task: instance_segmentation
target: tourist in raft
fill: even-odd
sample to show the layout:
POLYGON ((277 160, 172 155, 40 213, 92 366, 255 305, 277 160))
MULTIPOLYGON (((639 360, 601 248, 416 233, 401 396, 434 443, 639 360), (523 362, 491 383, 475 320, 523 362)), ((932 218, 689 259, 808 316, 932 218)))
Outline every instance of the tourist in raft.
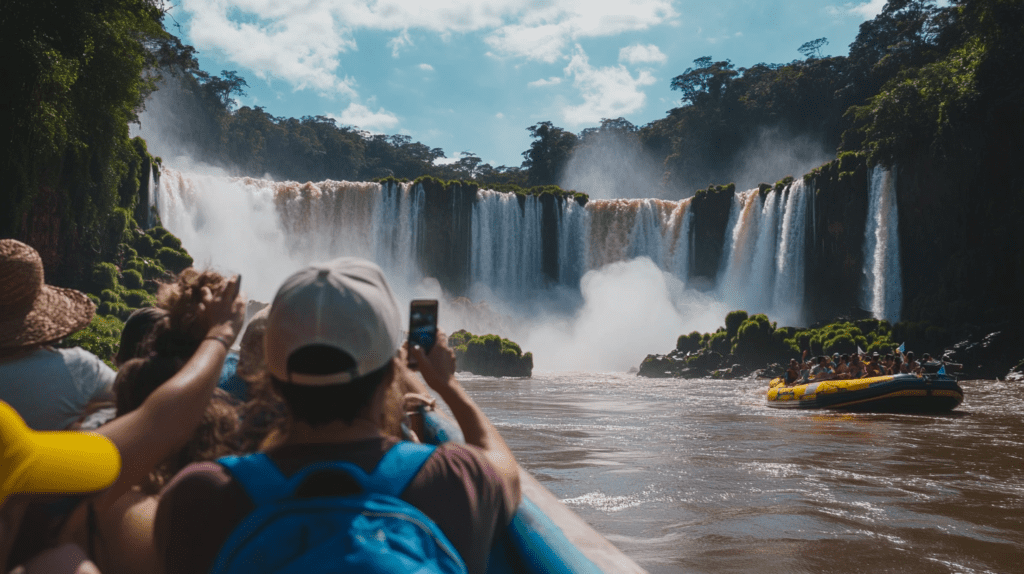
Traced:
POLYGON ((800 378, 800 363, 795 359, 791 359, 789 366, 786 371, 786 385, 792 385, 796 383, 800 378))
POLYGON ((901 368, 901 372, 905 373, 914 374, 921 374, 921 369, 920 365, 915 359, 914 352, 910 351, 906 353, 906 360, 901 368))
POLYGON ((883 358, 881 364, 885 375, 890 375, 894 374, 892 370, 893 362, 893 356, 890 354, 886 354, 883 358))
POLYGON ((833 371, 829 365, 829 359, 823 355, 817 358, 817 364, 811 368, 810 375, 814 380, 827 380, 832 378, 833 371))
POLYGON ((855 379, 864 377, 866 374, 866 370, 865 366, 861 361, 859 354, 852 354, 849 367, 846 374, 848 379, 855 379))
MULTIPOLYGON (((244 317, 244 298, 238 294, 239 279, 225 280, 214 274, 202 274, 210 281, 189 290, 187 297, 177 297, 177 303, 192 310, 187 319, 172 327, 187 327, 187 336, 177 332, 162 340, 157 335, 154 344, 172 342, 168 348, 144 359, 134 359, 124 364, 118 376, 119 416, 96 431, 110 439, 119 450, 123 463, 120 475, 110 488, 87 499, 63 499, 41 509, 47 513, 23 526, 19 538, 25 542, 16 546, 21 561, 36 554, 43 548, 72 543, 85 550, 89 558, 107 573, 161 571, 153 545, 152 523, 156 507, 155 489, 174 469, 172 455, 179 454, 206 418, 227 351, 240 328, 244 317), (168 469, 161 475, 160 467, 168 469)), ((237 415, 231 410, 228 420, 237 421, 237 415)), ((174 310, 170 309, 169 317, 174 320, 174 310)))
POLYGON ((840 355, 837 361, 837 365, 834 371, 835 379, 843 379, 847 378, 847 374, 849 369, 849 362, 850 358, 849 355, 844 354, 840 355))
POLYGON ((877 352, 873 352, 868 363, 865 368, 866 372, 865 377, 875 377, 885 375, 885 369, 879 362, 880 357, 877 352))
POLYGON ((45 285, 43 263, 35 249, 17 240, 4 239, 0 241, 0 399, 11 405, 33 430, 63 430, 80 419, 90 401, 112 398, 111 389, 115 375, 114 371, 93 354, 80 348, 58 349, 51 346, 89 324, 94 314, 94 305, 83 292, 45 285))
MULTIPOLYGON (((273 385, 288 407, 287 433, 278 445, 234 464, 257 465, 252 471, 292 476, 310 464, 347 460, 370 474, 387 455, 401 467, 406 459, 389 456, 400 442, 387 434, 384 414, 392 382, 405 376, 407 365, 399 307, 381 269, 371 262, 351 257, 302 269, 284 282, 272 304, 265 332, 266 364, 273 385)), ((503 439, 455 378, 455 358, 442 331, 429 355, 417 346, 409 350, 426 382, 450 407, 465 436, 466 444, 446 443, 433 450, 399 497, 423 512, 449 539, 470 572, 484 573, 495 533, 509 522, 520 501, 518 466, 503 439)), ((154 534, 167 574, 208 571, 230 535, 256 507, 239 480, 223 464, 198 463, 184 469, 161 494, 154 534)), ((345 495, 360 491, 350 480, 317 481, 314 474, 307 483, 321 495, 345 495)))
MULTIPOLYGON (((157 307, 146 307, 134 310, 125 321, 122 330, 118 350, 112 358, 115 367, 119 368, 131 359, 138 358, 148 355, 150 351, 145 344, 147 338, 161 320, 168 315, 166 311, 157 307)), ((81 420, 68 427, 74 430, 94 430, 113 419, 117 412, 114 397, 91 401, 87 406, 81 420)))

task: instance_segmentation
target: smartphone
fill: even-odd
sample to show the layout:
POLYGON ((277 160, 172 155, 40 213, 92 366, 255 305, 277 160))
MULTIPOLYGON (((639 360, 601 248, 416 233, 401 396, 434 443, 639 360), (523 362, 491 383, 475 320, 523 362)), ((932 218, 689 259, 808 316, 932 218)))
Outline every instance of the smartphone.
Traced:
MULTIPOLYGON (((429 353, 436 341, 437 329, 438 300, 434 299, 417 299, 410 302, 410 319, 408 340, 410 348, 418 344, 425 353, 429 353)), ((410 358, 410 367, 416 367, 415 361, 410 358)))

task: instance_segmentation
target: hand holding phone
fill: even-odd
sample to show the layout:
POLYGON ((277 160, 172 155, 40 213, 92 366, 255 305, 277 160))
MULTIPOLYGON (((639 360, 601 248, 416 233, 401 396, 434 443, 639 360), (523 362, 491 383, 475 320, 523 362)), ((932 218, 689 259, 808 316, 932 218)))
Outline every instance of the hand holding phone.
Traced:
MULTIPOLYGON (((410 349, 417 345, 422 348, 424 354, 428 354, 436 342, 437 334, 437 324, 438 300, 417 299, 412 301, 410 305, 410 320, 408 340, 410 349)), ((415 368, 416 364, 414 359, 410 359, 409 366, 415 368)))

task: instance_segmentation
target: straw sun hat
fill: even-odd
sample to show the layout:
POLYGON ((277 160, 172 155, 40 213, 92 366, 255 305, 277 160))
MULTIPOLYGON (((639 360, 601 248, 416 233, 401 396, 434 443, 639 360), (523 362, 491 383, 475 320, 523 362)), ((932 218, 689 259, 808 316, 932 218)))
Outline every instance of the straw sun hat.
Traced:
POLYGON ((56 341, 86 326, 93 319, 94 305, 85 294, 78 291, 45 285, 42 261, 37 251, 28 245, 13 239, 1 239, 0 244, 0 351, 56 341))

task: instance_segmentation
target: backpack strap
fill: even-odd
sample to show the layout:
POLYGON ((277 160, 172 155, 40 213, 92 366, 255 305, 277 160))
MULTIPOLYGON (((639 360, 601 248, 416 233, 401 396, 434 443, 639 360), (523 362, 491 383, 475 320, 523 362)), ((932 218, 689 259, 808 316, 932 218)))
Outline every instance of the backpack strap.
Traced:
POLYGON ((370 491, 391 495, 398 498, 435 450, 435 446, 402 441, 395 445, 387 452, 369 477, 369 481, 363 485, 370 491))
POLYGON ((241 456, 226 456, 217 460, 242 487, 255 504, 259 506, 270 503, 288 495, 288 481, 273 462, 262 452, 241 456))
POLYGON ((264 452, 243 456, 226 456, 218 460, 241 486, 258 507, 292 496, 310 475, 325 470, 340 470, 352 476, 366 491, 399 497, 437 447, 402 441, 391 448, 382 458, 372 473, 368 474, 355 464, 343 461, 324 461, 311 464, 303 468, 290 478, 286 478, 264 452))

